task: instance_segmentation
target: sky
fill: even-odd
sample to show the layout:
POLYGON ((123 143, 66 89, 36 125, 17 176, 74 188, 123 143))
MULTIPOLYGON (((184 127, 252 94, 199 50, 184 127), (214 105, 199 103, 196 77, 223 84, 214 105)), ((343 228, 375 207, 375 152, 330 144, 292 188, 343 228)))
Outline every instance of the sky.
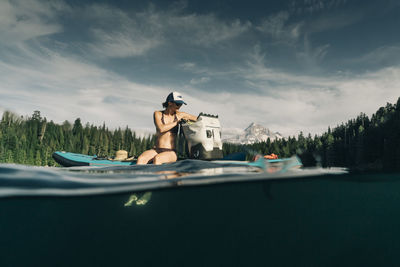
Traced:
POLYGON ((182 93, 187 103, 181 110, 196 115, 200 113, 218 114, 223 128, 226 132, 244 129, 253 121, 285 136, 297 135, 300 131, 317 135, 364 112, 370 116, 380 107, 397 101, 400 96, 400 2, 396 0, 324 0, 234 1, 222 0, 150 1, 18 0, 0 0, 0 111, 9 110, 23 116, 30 116, 36 109, 49 120, 60 123, 66 120, 72 122, 77 118, 95 125, 105 124, 111 128, 130 126, 133 130, 154 132, 153 111, 162 109, 161 104, 172 90, 182 93))

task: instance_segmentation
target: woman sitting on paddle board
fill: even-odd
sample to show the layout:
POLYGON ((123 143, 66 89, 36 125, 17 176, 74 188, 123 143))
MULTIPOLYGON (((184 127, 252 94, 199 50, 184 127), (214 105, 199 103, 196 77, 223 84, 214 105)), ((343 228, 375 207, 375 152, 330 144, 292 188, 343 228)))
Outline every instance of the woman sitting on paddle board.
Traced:
POLYGON ((166 101, 162 104, 165 109, 164 111, 154 111, 154 122, 156 129, 156 144, 154 148, 144 152, 138 157, 137 164, 147 164, 152 160, 154 164, 160 165, 159 164, 175 162, 177 160, 177 156, 175 148, 175 141, 178 130, 178 124, 182 119, 187 120, 196 121, 198 117, 179 111, 182 104, 186 105, 181 94, 177 92, 172 92, 167 97, 166 101))

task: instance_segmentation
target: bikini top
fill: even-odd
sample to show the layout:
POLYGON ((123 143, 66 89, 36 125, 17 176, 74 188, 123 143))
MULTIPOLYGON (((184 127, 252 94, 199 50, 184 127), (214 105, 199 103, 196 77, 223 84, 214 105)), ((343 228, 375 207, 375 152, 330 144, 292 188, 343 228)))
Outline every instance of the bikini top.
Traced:
MULTIPOLYGON (((178 125, 176 125, 176 126, 170 129, 169 131, 172 133, 177 134, 178 132, 178 125)), ((164 125, 165 124, 164 117, 164 111, 162 111, 162 116, 161 121, 164 125)), ((178 121, 178 119, 176 115, 175 113, 174 119, 173 123, 174 122, 178 121)))

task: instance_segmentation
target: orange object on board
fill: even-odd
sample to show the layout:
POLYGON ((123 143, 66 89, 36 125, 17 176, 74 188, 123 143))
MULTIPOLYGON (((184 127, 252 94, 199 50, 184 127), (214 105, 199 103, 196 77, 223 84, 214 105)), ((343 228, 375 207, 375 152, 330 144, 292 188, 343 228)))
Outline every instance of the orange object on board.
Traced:
POLYGON ((278 156, 276 154, 272 153, 273 154, 265 155, 264 158, 267 159, 278 159, 278 156))

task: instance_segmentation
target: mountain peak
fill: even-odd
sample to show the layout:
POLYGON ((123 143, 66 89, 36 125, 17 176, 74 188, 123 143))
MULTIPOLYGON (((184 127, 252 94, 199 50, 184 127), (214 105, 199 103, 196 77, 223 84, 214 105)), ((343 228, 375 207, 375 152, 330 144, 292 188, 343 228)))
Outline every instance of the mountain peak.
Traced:
POLYGON ((245 127, 245 131, 249 129, 262 127, 264 127, 254 122, 253 122, 251 123, 250 124, 246 129, 245 127))
POLYGON ((248 127, 236 134, 232 136, 223 138, 223 141, 228 143, 245 144, 251 144, 259 142, 264 142, 268 140, 268 138, 272 141, 283 138, 282 135, 277 132, 272 132, 267 128, 261 125, 254 122, 252 122, 248 127))

